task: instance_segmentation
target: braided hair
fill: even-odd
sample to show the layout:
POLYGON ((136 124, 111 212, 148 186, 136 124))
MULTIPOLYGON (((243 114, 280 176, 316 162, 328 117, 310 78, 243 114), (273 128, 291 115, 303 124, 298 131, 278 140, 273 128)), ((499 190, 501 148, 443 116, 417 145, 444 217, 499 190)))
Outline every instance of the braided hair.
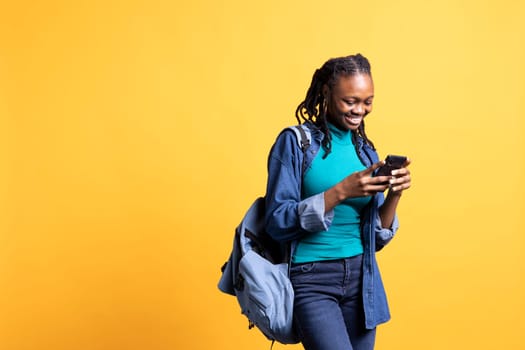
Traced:
MULTIPOLYGON (((326 85, 331 89, 336 83, 340 76, 344 76, 360 74, 367 74, 371 77, 371 70, 369 62, 365 57, 359 54, 343 57, 333 58, 324 63, 322 67, 316 70, 313 76, 311 84, 307 92, 305 100, 300 103, 297 108, 295 114, 299 124, 309 121, 321 129, 325 136, 322 142, 322 147, 325 152, 323 159, 331 152, 331 142, 332 138, 328 128, 327 119, 327 109, 328 103, 323 93, 323 86, 326 85)), ((357 147, 357 138, 360 137, 375 150, 374 145, 365 132, 364 119, 356 131, 352 131, 352 141, 355 147, 357 147)))

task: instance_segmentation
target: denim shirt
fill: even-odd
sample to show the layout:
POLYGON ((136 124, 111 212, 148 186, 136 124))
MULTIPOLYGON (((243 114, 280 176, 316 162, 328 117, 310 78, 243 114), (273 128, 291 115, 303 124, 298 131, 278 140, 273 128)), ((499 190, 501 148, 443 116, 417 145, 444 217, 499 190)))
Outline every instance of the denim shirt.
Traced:
MULTIPOLYGON (((270 152, 268 159, 268 179, 265 200, 266 211, 265 220, 266 229, 273 239, 284 243, 291 242, 292 253, 298 241, 307 233, 325 231, 330 227, 334 214, 332 209, 325 214, 324 199, 324 192, 304 199, 301 198, 303 156, 307 170, 321 147, 324 135, 313 123, 307 122, 305 125, 311 130, 311 145, 304 154, 301 149, 296 136, 292 130, 286 129, 280 133, 270 152)), ((369 205, 363 209, 361 227, 364 251, 363 256, 363 298, 366 326, 369 330, 389 320, 390 316, 387 300, 375 256, 375 252, 383 248, 393 237, 398 227, 397 214, 390 228, 382 228, 378 209, 384 201, 384 193, 377 193, 372 199, 369 205)), ((377 153, 362 139, 358 138, 358 156, 367 168, 379 160, 377 153)))

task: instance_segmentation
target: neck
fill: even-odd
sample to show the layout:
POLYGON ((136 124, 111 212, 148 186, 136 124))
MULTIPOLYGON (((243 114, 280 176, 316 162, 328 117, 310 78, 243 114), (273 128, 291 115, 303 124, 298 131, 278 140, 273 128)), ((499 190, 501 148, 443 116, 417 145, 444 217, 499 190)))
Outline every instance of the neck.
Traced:
POLYGON ((332 140, 333 140, 340 143, 351 143, 352 141, 352 131, 348 130, 342 130, 338 128, 333 124, 329 122, 328 123, 328 128, 331 134, 332 140))

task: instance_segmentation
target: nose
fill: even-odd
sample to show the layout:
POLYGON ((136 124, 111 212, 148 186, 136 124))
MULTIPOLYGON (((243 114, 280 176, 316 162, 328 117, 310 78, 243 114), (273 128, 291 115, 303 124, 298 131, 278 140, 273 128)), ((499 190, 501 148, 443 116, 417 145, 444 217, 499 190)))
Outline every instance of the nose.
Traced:
POLYGON ((354 114, 361 115, 364 113, 364 107, 361 103, 357 103, 352 110, 353 115, 354 114))

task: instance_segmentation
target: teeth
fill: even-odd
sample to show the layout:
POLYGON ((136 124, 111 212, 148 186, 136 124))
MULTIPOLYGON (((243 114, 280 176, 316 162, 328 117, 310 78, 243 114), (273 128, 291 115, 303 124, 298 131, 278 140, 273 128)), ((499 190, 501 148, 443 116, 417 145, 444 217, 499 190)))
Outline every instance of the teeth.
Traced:
POLYGON ((359 117, 347 117, 348 120, 352 123, 356 124, 360 122, 361 118, 359 117))

